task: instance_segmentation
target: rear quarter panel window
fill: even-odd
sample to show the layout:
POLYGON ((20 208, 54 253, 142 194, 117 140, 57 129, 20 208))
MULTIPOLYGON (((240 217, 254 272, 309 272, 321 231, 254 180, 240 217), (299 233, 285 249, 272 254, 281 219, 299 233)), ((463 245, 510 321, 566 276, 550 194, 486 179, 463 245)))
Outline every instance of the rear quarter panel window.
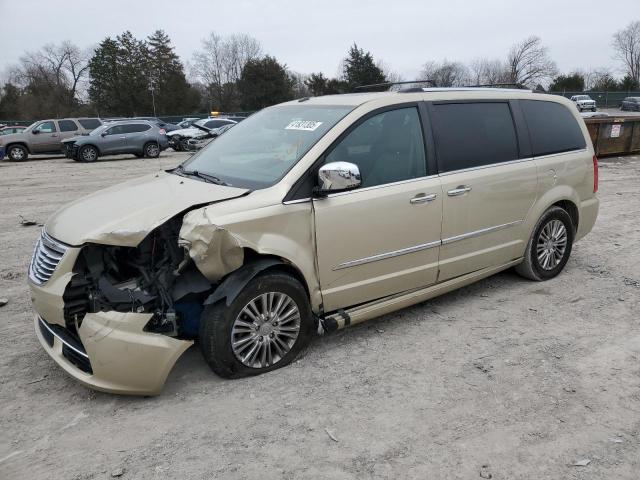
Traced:
POLYGON ((438 162, 438 169, 440 173, 494 164, 519 159, 519 154, 517 136, 509 104, 505 102, 479 102, 475 103, 454 103, 432 104, 432 122, 438 162))
POLYGON ((79 119, 78 121, 83 128, 88 130, 92 130, 100 126, 101 122, 97 119, 79 119))
POLYGON ((587 146, 581 129, 572 113, 564 105, 555 102, 532 100, 520 100, 522 109, 529 130, 534 156, 538 156, 583 149, 587 146))

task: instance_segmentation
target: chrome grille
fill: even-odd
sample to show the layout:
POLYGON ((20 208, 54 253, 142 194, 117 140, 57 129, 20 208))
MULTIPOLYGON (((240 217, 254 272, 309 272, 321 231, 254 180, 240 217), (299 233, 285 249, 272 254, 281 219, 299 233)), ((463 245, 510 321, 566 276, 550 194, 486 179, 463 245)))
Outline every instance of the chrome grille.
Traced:
POLYGON ((57 241, 48 235, 43 228, 40 238, 37 243, 34 252, 29 269, 29 276, 32 281, 37 284, 42 284, 49 280, 58 264, 67 250, 68 246, 57 241))

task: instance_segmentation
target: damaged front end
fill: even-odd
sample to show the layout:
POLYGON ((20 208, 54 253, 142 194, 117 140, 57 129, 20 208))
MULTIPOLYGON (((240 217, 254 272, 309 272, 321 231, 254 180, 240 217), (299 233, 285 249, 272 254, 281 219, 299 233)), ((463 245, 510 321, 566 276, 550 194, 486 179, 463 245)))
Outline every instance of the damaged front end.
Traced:
POLYGON ((196 267, 185 250, 178 245, 178 234, 181 224, 180 218, 174 218, 154 230, 136 247, 127 247, 90 244, 83 247, 74 266, 74 274, 64 294, 66 324, 80 325, 85 314, 110 311, 149 314, 151 319, 144 327, 145 331, 183 339, 196 338, 198 331, 199 319, 203 302, 212 289, 212 285, 196 267))

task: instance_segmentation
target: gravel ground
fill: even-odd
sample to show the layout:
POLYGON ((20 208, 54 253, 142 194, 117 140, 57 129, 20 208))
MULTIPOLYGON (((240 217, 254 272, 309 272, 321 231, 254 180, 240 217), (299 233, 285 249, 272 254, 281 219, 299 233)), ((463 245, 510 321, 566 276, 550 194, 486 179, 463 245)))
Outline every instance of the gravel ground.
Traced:
POLYGON ((20 225, 19 215, 41 223, 62 204, 123 179, 176 164, 184 156, 163 154, 160 160, 116 159, 85 165, 59 158, 32 160, 22 164, 0 162, 0 198, 4 207, 0 213, 0 295, 10 302, 0 309, 0 478, 58 479, 159 478, 202 479, 220 478, 329 479, 367 478, 452 479, 638 479, 640 473, 640 226, 640 157, 612 158, 601 162, 601 213, 593 233, 577 244, 564 273, 550 282, 533 284, 508 271, 434 300, 313 341, 302 358, 290 366, 259 377, 226 382, 211 373, 195 347, 186 352, 172 372, 161 397, 131 398, 92 392, 67 377, 41 349, 34 334, 25 273, 40 227, 20 225))

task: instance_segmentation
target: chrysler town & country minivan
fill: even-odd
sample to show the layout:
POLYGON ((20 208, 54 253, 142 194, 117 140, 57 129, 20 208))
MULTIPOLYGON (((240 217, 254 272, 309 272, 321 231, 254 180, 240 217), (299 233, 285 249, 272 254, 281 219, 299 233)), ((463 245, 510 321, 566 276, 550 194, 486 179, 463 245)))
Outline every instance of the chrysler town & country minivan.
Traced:
POLYGON ((151 395, 159 393, 177 358, 196 341, 213 372, 228 378, 259 374, 291 363, 315 331, 333 331, 412 305, 513 267, 524 277, 537 281, 552 279, 564 269, 575 242, 591 231, 598 213, 597 161, 585 126, 569 99, 519 90, 473 89, 432 89, 310 97, 267 108, 246 119, 175 169, 152 174, 97 192, 62 208, 46 222, 29 267, 29 283, 35 311, 35 331, 43 348, 66 372, 89 387, 110 392, 151 395))

